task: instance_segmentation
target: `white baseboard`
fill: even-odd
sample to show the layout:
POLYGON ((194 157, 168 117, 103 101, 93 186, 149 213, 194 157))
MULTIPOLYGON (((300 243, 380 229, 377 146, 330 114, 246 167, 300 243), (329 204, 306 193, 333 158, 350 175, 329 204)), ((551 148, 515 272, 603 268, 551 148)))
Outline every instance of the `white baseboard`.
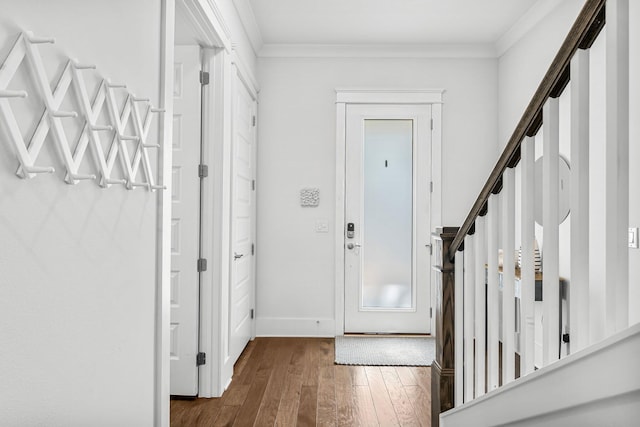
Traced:
POLYGON ((256 335, 260 337, 335 337, 335 320, 328 318, 287 318, 265 317, 257 317, 256 322, 256 335))

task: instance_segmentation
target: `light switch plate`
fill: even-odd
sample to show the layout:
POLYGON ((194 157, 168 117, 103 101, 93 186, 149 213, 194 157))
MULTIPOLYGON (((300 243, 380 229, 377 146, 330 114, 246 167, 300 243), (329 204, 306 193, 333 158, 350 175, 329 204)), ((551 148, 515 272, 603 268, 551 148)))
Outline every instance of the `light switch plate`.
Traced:
POLYGON ((628 247, 637 249, 639 248, 638 235, 638 227, 628 228, 628 247))
POLYGON ((317 233, 328 233, 329 229, 328 220, 316 220, 315 227, 316 234, 317 233))

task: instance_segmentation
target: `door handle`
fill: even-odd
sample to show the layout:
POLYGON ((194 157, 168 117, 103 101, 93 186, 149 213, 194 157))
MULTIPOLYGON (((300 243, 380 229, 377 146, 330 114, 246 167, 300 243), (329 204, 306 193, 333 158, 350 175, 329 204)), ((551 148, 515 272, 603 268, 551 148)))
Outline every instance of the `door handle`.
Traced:
POLYGON ((234 260, 236 260, 241 258, 245 255, 243 254, 239 254, 234 252, 234 260))
POLYGON ((348 243, 347 246, 348 249, 360 248, 361 246, 361 244, 357 243, 348 243))

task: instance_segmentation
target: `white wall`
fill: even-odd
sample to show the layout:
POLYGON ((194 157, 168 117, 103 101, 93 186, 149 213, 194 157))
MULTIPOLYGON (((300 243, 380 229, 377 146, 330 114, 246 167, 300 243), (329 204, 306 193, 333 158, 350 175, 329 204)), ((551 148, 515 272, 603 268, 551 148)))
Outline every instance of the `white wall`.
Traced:
POLYGON ((258 64, 260 83, 258 162, 257 328, 258 335, 334 335, 334 266, 335 162, 336 88, 355 87, 388 88, 444 88, 443 137, 443 225, 461 225, 496 160, 497 112, 497 61, 492 59, 402 59, 260 58, 258 64), (316 208, 300 208, 299 192, 302 187, 319 187, 321 204, 316 208), (329 220, 329 233, 315 233, 314 226, 317 219, 329 220))
POLYGON ((499 149, 503 149, 557 52, 584 3, 584 0, 565 0, 499 58, 498 65, 499 86, 498 93, 499 149))
MULTIPOLYGON (((584 0, 567 0, 562 3, 502 56, 499 60, 499 124, 500 146, 504 146, 584 3, 584 0)), ((592 228, 590 238, 591 262, 590 266, 591 282, 591 328, 593 340, 604 338, 604 284, 606 280, 602 254, 605 233, 604 220, 604 115, 604 86, 605 30, 591 49, 591 180, 591 198, 590 203, 592 228)), ((638 116, 640 107, 640 82, 634 76, 639 75, 640 61, 638 45, 640 38, 640 5, 636 2, 629 2, 631 27, 630 42, 631 81, 630 96, 630 226, 640 227, 640 193, 637 186, 640 181, 640 173, 633 167, 634 161, 640 159, 640 152, 637 141, 640 136, 640 125, 632 118, 638 116)), ((640 250, 630 249, 630 324, 640 322, 640 288, 634 285, 640 281, 640 250)), ((560 275, 570 279, 569 264, 569 249, 570 217, 561 226, 561 256, 560 275)), ((560 154, 570 160, 569 144, 567 139, 561 141, 560 154)), ((536 227, 536 235, 544 252, 541 227, 536 227)), ((568 99, 570 88, 562 97, 568 99)), ((519 227, 519 214, 516 220, 519 227)), ((570 133, 564 132, 567 138, 570 133)))
MULTIPOLYGON (((6 134, 0 130, 0 323, 0 425, 32 425, 71 426, 98 425, 149 426, 153 424, 156 245, 156 195, 145 190, 128 191, 120 186, 102 190, 92 181, 73 186, 63 183, 64 168, 49 138, 36 164, 56 166, 56 173, 27 180, 18 179, 14 173, 18 164, 6 134)), ((41 46, 52 81, 61 68, 63 53, 87 63, 95 63, 102 74, 127 85, 132 92, 149 97, 156 106, 159 100, 160 1, 111 0, 107 2, 3 0, 0 21, 0 61, 4 60, 20 30, 33 30, 36 35, 56 37, 57 44, 41 46)), ((37 103, 37 96, 24 80, 30 98, 11 102, 37 103)), ((39 116, 20 116, 22 124, 39 116)), ((90 159, 82 171, 94 170, 90 159)))

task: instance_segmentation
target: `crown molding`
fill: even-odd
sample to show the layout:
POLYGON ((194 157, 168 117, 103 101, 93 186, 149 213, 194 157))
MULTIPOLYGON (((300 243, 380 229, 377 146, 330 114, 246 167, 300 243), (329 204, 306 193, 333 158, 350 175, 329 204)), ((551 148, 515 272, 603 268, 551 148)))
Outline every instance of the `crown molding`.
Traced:
POLYGON ((255 55, 259 53, 264 44, 260 30, 251 5, 248 0, 232 0, 246 34, 249 40, 255 55))
POLYGON ((505 53, 545 18, 549 14, 561 4, 563 0, 539 0, 523 15, 495 42, 495 48, 497 57, 501 56, 505 53))
POLYGON ((363 44, 280 44, 264 44, 257 56, 263 58, 497 58, 494 44, 445 44, 403 45, 389 44, 385 45, 363 44))

